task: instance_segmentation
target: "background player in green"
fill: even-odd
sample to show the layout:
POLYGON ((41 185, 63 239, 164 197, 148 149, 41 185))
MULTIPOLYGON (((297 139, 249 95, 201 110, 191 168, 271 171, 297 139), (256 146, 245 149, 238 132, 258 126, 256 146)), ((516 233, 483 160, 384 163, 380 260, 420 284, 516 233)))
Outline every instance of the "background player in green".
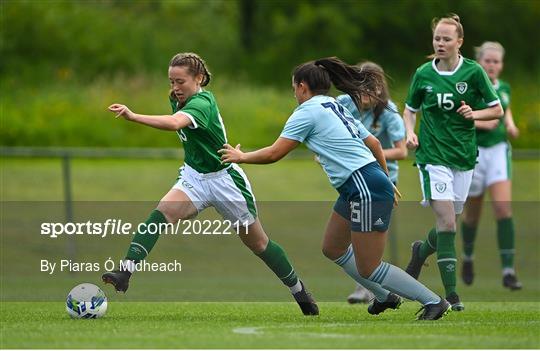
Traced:
MULTIPOLYGON (((268 238, 257 217, 257 211, 254 198, 249 181, 239 166, 234 164, 223 164, 217 151, 227 141, 225 129, 215 98, 211 92, 202 90, 209 82, 211 76, 204 61, 197 55, 192 53, 182 53, 174 56, 169 63, 169 77, 171 88, 169 99, 173 110, 173 115, 151 116, 133 113, 126 105, 114 104, 109 107, 110 111, 127 120, 160 129, 177 132, 184 145, 185 155, 184 166, 180 168, 179 176, 175 185, 161 200, 145 224, 175 223, 180 220, 192 218, 207 207, 213 206, 224 218, 233 222, 239 221, 242 226, 239 235, 243 243, 266 263, 267 265, 290 290, 305 315, 318 315, 318 308, 313 299, 297 276, 283 249, 276 243, 268 238)), ((103 274, 104 282, 113 284, 116 290, 125 292, 128 288, 131 275, 134 271, 136 262, 145 259, 160 236, 138 231, 132 241, 120 270, 103 274)))
POLYGON ((404 118, 407 136, 407 146, 411 149, 416 149, 416 163, 420 171, 420 178, 425 204, 429 203, 436 217, 436 226, 429 232, 427 240, 414 242, 412 246, 412 257, 406 269, 413 277, 418 278, 425 258, 437 251, 437 260, 447 299, 452 305, 452 309, 459 311, 465 309, 456 292, 456 254, 455 249, 456 217, 463 211, 463 204, 467 197, 477 154, 477 150, 474 121, 494 119, 502 116, 503 111, 497 96, 484 70, 474 61, 460 55, 459 50, 463 43, 464 32, 458 16, 453 14, 446 17, 432 20, 434 59, 420 66, 414 75, 409 91, 404 112, 404 118), (419 135, 415 135, 416 114, 421 108, 422 112, 419 135))
POLYGON ((515 125, 510 107, 510 85, 498 78, 503 68, 504 48, 498 42, 484 42, 477 50, 477 60, 486 72, 501 101, 502 106, 505 112, 504 117, 498 120, 475 122, 477 141, 479 148, 478 162, 475 167, 462 222, 462 231, 464 255, 462 270, 462 278, 465 284, 469 285, 473 283, 474 276, 473 265, 473 257, 474 243, 483 203, 483 197, 485 190, 489 190, 493 208, 497 222, 497 237, 502 266, 503 286, 513 290, 521 289, 522 285, 517 279, 514 268, 514 243, 515 239, 511 207, 511 147, 507 140, 507 134, 514 138, 518 136, 519 131, 515 125))
MULTIPOLYGON (((376 84, 371 84, 365 87, 379 98, 375 99, 366 94, 361 94, 359 101, 360 110, 349 94, 344 94, 337 97, 336 100, 350 111, 354 118, 361 122, 371 134, 380 140, 389 173, 389 177, 393 184, 397 186, 398 176, 398 164, 397 160, 401 160, 407 157, 407 149, 405 143, 405 130, 403 120, 398 112, 395 104, 391 101, 387 82, 384 71, 381 66, 373 62, 366 61, 358 64, 360 70, 365 69, 377 72, 380 79, 376 84)), ((348 296, 347 301, 352 304, 364 302, 368 302, 374 298, 372 293, 361 285, 357 284, 355 290, 348 296)), ((393 229, 390 238, 391 246, 395 241, 395 229, 393 229)))

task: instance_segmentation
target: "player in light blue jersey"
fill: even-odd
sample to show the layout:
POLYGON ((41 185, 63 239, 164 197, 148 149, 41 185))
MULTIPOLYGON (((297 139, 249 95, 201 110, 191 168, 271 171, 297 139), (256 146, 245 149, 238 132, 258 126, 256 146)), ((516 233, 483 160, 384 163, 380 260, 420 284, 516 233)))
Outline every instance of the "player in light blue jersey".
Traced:
POLYGON ((235 148, 226 143, 221 151, 223 162, 260 164, 266 164, 278 161, 302 142, 316 154, 333 187, 338 191, 339 196, 327 226, 323 243, 323 254, 343 268, 348 275, 374 293, 375 299, 368 309, 369 314, 378 314, 389 308, 396 309, 402 302, 399 295, 421 303, 423 311, 419 318, 431 320, 441 318, 450 308, 449 303, 435 294, 399 268, 382 260, 394 199, 394 192, 399 193, 388 178, 388 171, 380 142, 336 100, 328 95, 332 82, 338 90, 351 95, 358 107, 359 96, 366 93, 375 99, 378 98, 366 89, 370 82, 380 81, 380 74, 371 69, 361 70, 357 67, 348 65, 337 58, 333 57, 304 63, 293 70, 292 86, 299 105, 286 123, 280 137, 270 146, 251 152, 241 152, 239 144, 235 148))
MULTIPOLYGON (((390 179, 396 186, 398 179, 398 161, 407 157, 407 150, 405 142, 405 129, 403 120, 399 113, 395 104, 390 99, 387 82, 385 78, 384 70, 378 64, 371 62, 364 62, 357 65, 361 69, 371 69, 379 72, 382 81, 376 86, 366 87, 376 95, 378 99, 375 99, 366 94, 360 95, 360 110, 356 105, 352 98, 346 94, 341 95, 336 98, 337 101, 349 110, 355 119, 360 121, 372 135, 374 135, 381 143, 389 174, 390 179)), ((374 297, 368 290, 358 283, 355 289, 348 297, 347 301, 352 304, 356 303, 369 302, 374 297)), ((390 243, 393 243, 390 238, 390 243)))

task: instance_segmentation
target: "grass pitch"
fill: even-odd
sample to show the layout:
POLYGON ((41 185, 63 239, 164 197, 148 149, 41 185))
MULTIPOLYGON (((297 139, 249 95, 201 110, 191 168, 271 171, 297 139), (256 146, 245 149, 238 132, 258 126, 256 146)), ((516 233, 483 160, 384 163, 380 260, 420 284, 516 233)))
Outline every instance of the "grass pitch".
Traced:
MULTIPOLYGON (((65 242, 40 239, 36 227, 28 227, 29 218, 40 213, 16 212, 14 218, 8 217, 19 201, 59 207, 62 219, 62 197, 61 167, 58 160, 5 159, 0 167, 2 179, 3 221, 13 223, 15 229, 6 226, 1 234, 0 295, 0 348, 357 348, 540 348, 540 270, 538 251, 539 161, 514 162, 514 213, 518 230, 516 265, 525 289, 512 293, 501 287, 499 262, 492 211, 487 203, 476 249, 478 275, 473 286, 467 287, 458 282, 459 293, 466 305, 466 312, 450 314, 442 320, 434 322, 416 322, 414 314, 420 305, 408 301, 401 309, 375 317, 368 314, 365 306, 351 306, 343 302, 355 285, 338 267, 321 256, 320 249, 322 231, 329 211, 319 214, 312 205, 324 200, 330 206, 337 196, 319 167, 313 161, 283 161, 273 166, 245 166, 261 206, 261 219, 271 236, 285 247, 301 276, 320 303, 321 316, 305 318, 272 273, 235 239, 216 238, 212 240, 163 238, 152 253, 153 260, 180 258, 186 269, 180 275, 138 274, 128 294, 113 294, 110 286, 104 289, 109 298, 109 310, 102 320, 70 320, 62 301, 73 286, 85 280, 100 285, 99 272, 75 275, 49 275, 39 272, 38 258, 58 258, 65 254, 65 242), (305 201, 306 211, 286 215, 290 209, 297 209, 298 201, 305 201), (285 208, 270 212, 273 203, 285 208)), ((75 201, 123 201, 126 206, 145 199, 141 218, 172 185, 180 161, 160 160, 73 160, 73 195, 75 201)), ((410 242, 424 236, 432 221, 430 209, 421 209, 417 170, 402 161, 400 185, 404 198, 393 220, 392 233, 395 237, 400 266, 404 266, 410 254, 410 242)), ((110 244, 96 240, 83 244, 80 254, 113 256, 123 254, 129 238, 110 244)), ((443 293, 436 264, 423 270, 421 281, 439 293, 443 293)), ((112 218, 121 214, 122 203, 110 202, 112 218)), ((84 206, 75 212, 77 216, 85 215, 84 206)))
POLYGON ((453 312, 440 321, 415 321, 414 317, 418 304, 410 302, 404 304, 400 310, 387 312, 379 316, 372 316, 367 313, 365 305, 350 306, 345 303, 320 303, 321 315, 317 317, 303 317, 295 303, 118 303, 110 304, 106 317, 96 320, 71 320, 65 311, 63 303, 2 303, 1 348, 8 348, 251 348, 445 348, 540 348, 540 338, 539 303, 467 303, 465 312, 453 312))

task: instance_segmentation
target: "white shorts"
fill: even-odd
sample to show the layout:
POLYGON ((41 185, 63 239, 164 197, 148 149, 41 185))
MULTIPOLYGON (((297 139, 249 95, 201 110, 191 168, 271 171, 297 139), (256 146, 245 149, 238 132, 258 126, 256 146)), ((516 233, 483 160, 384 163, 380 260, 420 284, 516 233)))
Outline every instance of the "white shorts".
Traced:
POLYGON ((454 209, 456 214, 462 214, 465 200, 466 201, 472 177, 473 170, 465 171, 456 170, 445 166, 427 164, 425 165, 418 165, 423 196, 422 205, 427 206, 430 200, 448 200, 454 202, 454 209))
POLYGON ((256 221, 257 215, 257 211, 255 199, 248 179, 244 172, 238 165, 234 164, 220 171, 216 172, 203 174, 199 173, 187 164, 186 164, 179 169, 179 176, 173 188, 183 191, 188 196, 199 212, 209 207, 214 207, 223 218, 232 222, 239 221, 240 225, 246 223, 249 225, 256 221))
POLYGON ((509 143, 505 142, 502 142, 490 147, 478 147, 479 151, 478 162, 475 167, 472 181, 469 193, 469 196, 478 196, 484 193, 487 188, 493 184, 511 179, 511 148, 509 143))

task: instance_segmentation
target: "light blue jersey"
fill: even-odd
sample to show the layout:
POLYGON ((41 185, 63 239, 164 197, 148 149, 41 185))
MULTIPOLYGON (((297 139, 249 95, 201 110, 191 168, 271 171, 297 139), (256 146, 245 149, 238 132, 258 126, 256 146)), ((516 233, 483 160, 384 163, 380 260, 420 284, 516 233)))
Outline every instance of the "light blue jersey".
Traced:
MULTIPOLYGON (((356 120, 360 121, 370 133, 374 135, 381 143, 383 149, 394 148, 394 143, 405 138, 405 129, 403 120, 397 111, 397 107, 393 102, 389 101, 386 109, 384 109, 378 119, 376 129, 373 124, 374 118, 373 110, 363 111, 359 111, 351 97, 348 95, 339 95, 336 99, 339 103, 347 108, 356 120)), ((389 173, 390 180, 397 184, 398 176, 398 164, 397 160, 387 161, 387 166, 389 173)))
POLYGON ((308 148, 316 154, 333 187, 337 188, 344 184, 354 171, 372 162, 376 161, 370 150, 366 146, 362 140, 371 135, 361 123, 356 123, 351 113, 330 96, 317 95, 306 101, 297 107, 286 123, 282 132, 281 137, 305 143, 308 148))

